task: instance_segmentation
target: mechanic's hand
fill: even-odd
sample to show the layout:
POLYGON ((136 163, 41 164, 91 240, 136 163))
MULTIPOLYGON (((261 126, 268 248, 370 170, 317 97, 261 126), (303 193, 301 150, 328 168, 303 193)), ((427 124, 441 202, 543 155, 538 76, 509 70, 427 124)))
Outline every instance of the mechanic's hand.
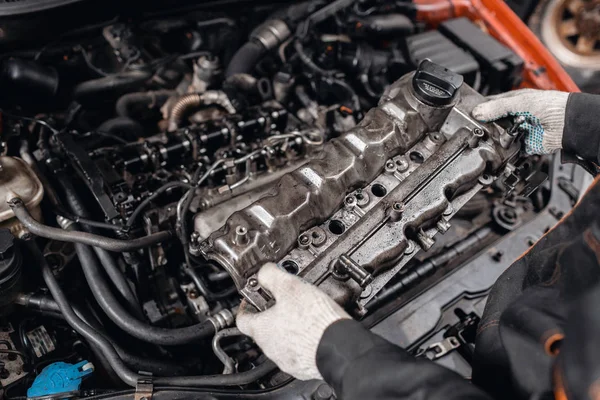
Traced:
POLYGON ((268 310, 258 313, 253 313, 248 310, 248 306, 240 307, 237 318, 237 325, 241 332, 253 338, 263 351, 282 371, 301 380, 322 379, 316 364, 316 356, 319 343, 327 327, 341 319, 350 319, 349 315, 327 295, 316 287, 281 269, 272 263, 266 263, 258 273, 258 282, 274 296, 276 304, 268 310))
POLYGON ((565 122, 565 111, 569 93, 565 92, 528 89, 524 89, 488 97, 488 101, 475 107, 472 114, 477 120, 484 122, 494 121, 509 116, 524 116, 527 120, 520 126, 525 132, 525 150, 527 154, 550 154, 562 148, 563 131, 565 122))

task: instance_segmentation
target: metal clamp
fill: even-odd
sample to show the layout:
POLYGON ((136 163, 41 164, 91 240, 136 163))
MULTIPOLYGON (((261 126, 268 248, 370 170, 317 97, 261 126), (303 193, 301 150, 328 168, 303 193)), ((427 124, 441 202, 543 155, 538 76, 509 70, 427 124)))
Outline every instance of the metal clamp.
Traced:
POLYGON ((358 283, 360 287, 364 288, 373 281, 373 276, 361 266, 357 263, 351 258, 345 254, 342 254, 339 258, 339 264, 350 277, 352 279, 358 283))
POLYGON ((134 400, 151 400, 153 393, 153 385, 151 376, 146 378, 142 378, 138 381, 136 385, 136 389, 134 397, 134 400))
POLYGON ((434 360, 438 359, 459 348, 462 344, 458 338, 454 336, 451 336, 439 342, 433 343, 426 349, 420 352, 415 356, 420 357, 424 357, 430 360, 434 360))

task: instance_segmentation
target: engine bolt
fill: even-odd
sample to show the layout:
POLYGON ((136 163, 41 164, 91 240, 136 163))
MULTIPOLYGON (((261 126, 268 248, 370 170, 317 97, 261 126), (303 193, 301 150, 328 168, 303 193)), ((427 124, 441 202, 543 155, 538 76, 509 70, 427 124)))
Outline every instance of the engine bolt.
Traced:
POLYGON ((242 246, 247 244, 248 242, 248 237, 247 233, 248 233, 246 228, 240 225, 235 228, 235 243, 242 246))
POLYGON ((409 165, 405 158, 403 157, 401 157, 396 160, 396 163, 398 171, 403 172, 404 172, 408 169, 409 165))
POLYGON ((483 139, 484 135, 484 131, 483 130, 479 128, 475 128, 472 132, 472 136, 468 139, 468 144, 470 148, 476 148, 479 143, 480 139, 483 139))
POLYGON ((356 197, 351 195, 350 195, 345 198, 345 203, 346 207, 350 209, 354 207, 356 205, 357 201, 356 197))
POLYGON ((362 207, 368 204, 370 200, 368 194, 363 191, 362 189, 358 189, 355 194, 355 197, 358 205, 362 207))
POLYGON ((307 248, 311 243, 311 238, 306 234, 304 234, 300 236, 298 240, 299 245, 303 248, 307 248))
POLYGON ((318 247, 322 245, 326 242, 327 238, 327 233, 321 228, 317 227, 315 228, 314 228, 311 234, 311 240, 313 245, 318 247))
POLYGON ((396 165, 393 160, 388 160, 385 165, 385 169, 387 173, 393 173, 395 172, 397 168, 396 165))
POLYGON ((256 278, 250 278, 248 281, 248 286, 254 288, 258 286, 258 282, 256 278))
POLYGON ((391 218, 395 221, 401 219, 403 214, 405 210, 405 206, 404 203, 400 202, 394 202, 392 206, 392 213, 391 218))

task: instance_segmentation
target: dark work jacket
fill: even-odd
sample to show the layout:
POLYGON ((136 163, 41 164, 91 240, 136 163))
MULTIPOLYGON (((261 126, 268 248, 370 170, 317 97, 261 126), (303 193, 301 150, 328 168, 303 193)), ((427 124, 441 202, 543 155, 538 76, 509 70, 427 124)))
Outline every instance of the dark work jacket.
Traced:
MULTIPOLYGON (((388 399, 421 399, 426 400, 512 398, 600 399, 600 186, 597 179, 579 204, 498 279, 490 293, 477 335, 472 383, 445 368, 423 359, 416 360, 406 352, 369 331, 356 321, 345 320, 335 323, 325 331, 317 352, 317 365, 325 380, 331 385, 341 400, 388 399)), ((564 151, 578 156, 594 164, 600 164, 600 96, 584 94, 571 94, 567 103, 563 144, 564 151)))

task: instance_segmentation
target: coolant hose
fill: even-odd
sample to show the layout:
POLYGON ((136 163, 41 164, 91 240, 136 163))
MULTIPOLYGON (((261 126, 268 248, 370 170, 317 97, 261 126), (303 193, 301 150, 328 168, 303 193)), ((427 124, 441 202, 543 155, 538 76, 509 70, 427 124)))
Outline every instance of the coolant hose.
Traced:
POLYGON ((12 210, 16 217, 27 230, 34 235, 49 239, 68 242, 79 243, 102 248, 109 251, 118 252, 128 252, 148 247, 172 238, 172 233, 167 231, 158 232, 141 238, 126 240, 116 239, 79 231, 75 232, 67 231, 42 224, 33 218, 20 198, 16 197, 12 197, 8 202, 12 210))
MULTIPOLYGON (((120 269, 112 255, 106 250, 98 247, 94 247, 95 252, 106 273, 121 296, 126 302, 130 311, 138 318, 143 318, 144 314, 134 293, 126 277, 120 269)), ((71 210, 74 214, 88 218, 91 216, 78 195, 71 181, 61 174, 59 181, 63 189, 65 195, 65 199, 71 210)), ((95 233, 92 228, 83 225, 82 229, 90 233, 95 233)))
POLYGON ((116 103, 115 110, 117 115, 121 117, 126 117, 133 118, 137 111, 144 109, 148 110, 149 109, 162 107, 171 96, 175 96, 178 92, 171 90, 157 90, 159 91, 138 92, 128 93, 120 97, 116 103))
MULTIPOLYGON (((101 349, 112 368, 125 384, 135 387, 141 376, 130 370, 119 356, 112 344, 105 336, 85 323, 76 315, 41 252, 34 242, 30 240, 27 244, 33 257, 41 269, 43 278, 50 292, 57 303, 67 323, 78 333, 93 345, 101 349)), ((276 369, 275 364, 269 360, 249 371, 226 375, 196 376, 166 377, 157 377, 152 379, 153 384, 165 386, 208 387, 231 386, 237 386, 249 384, 264 377, 276 369)))
MULTIPOLYGON (((160 376, 172 376, 185 374, 188 369, 179 363, 169 360, 164 360, 147 357, 143 357, 130 352, 113 341, 111 341, 120 358, 129 366, 135 370, 142 370, 160 376)), ((40 312, 45 316, 64 319, 58 304, 54 299, 45 295, 35 294, 19 294, 15 302, 20 305, 31 310, 40 312)), ((77 316, 81 319, 88 325, 102 334, 107 335, 99 321, 75 303, 72 307, 77 316)), ((104 358, 104 354, 96 356, 104 358)))
POLYGON ((267 51, 263 45, 256 41, 249 41, 239 48, 232 58, 227 67, 225 73, 225 77, 226 79, 234 75, 251 73, 258 62, 267 51))
POLYGON ((199 387, 237 386, 250 384, 262 378, 278 368, 271 360, 267 360, 251 370, 234 374, 220 375, 194 376, 166 377, 157 377, 152 380, 155 385, 159 386, 163 385, 168 386, 199 387))
MULTIPOLYGON (((132 316, 120 303, 113 294, 110 287, 105 280, 97 260, 91 248, 77 242, 75 246, 84 275, 94 297, 107 316, 119 327, 132 336, 143 341, 159 345, 179 345, 196 342, 213 335, 215 331, 215 325, 210 321, 183 328, 170 329, 152 326, 132 316)), ((75 224, 71 223, 65 229, 74 229, 75 224)))
POLYGON ((73 329, 87 340, 93 346, 100 348, 114 371, 124 383, 130 386, 135 387, 140 376, 129 369, 121 359, 109 340, 103 335, 95 329, 90 326, 77 316, 59 285, 52 271, 45 260, 41 252, 33 240, 27 242, 31 255, 38 264, 41 269, 43 278, 50 292, 57 303, 66 321, 73 329))
POLYGON ((142 125, 138 122, 128 117, 120 116, 107 120, 97 127, 96 131, 103 133, 109 133, 118 137, 122 138, 127 135, 127 138, 131 140, 135 140, 143 136, 144 131, 142 125))
POLYGON ((79 84, 74 89, 73 96, 77 102, 84 103, 90 103, 97 102, 99 98, 101 99, 108 94, 114 97, 124 92, 128 92, 134 90, 140 86, 145 82, 152 77, 152 72, 148 70, 134 70, 96 79, 85 81, 79 84))

